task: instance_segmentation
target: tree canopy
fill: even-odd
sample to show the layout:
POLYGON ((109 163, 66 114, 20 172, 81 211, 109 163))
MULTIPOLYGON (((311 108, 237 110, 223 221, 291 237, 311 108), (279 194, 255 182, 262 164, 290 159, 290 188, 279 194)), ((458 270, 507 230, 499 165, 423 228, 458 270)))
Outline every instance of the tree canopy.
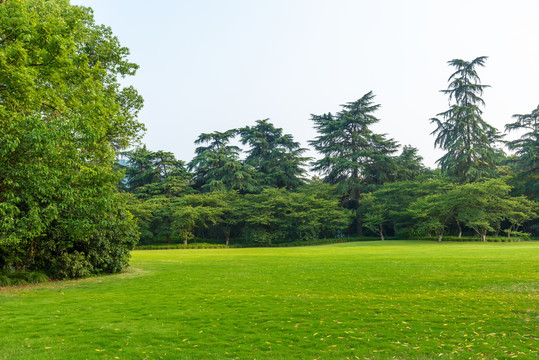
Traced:
POLYGON ((129 53, 107 27, 96 25, 90 9, 71 5, 68 0, 28 0, 24 1, 5 1, 0 4, 0 216, 0 267, 44 269, 55 277, 68 277, 103 272, 118 272, 126 266, 130 250, 138 240, 132 217, 125 209, 125 198, 116 191, 116 184, 121 178, 121 172, 115 171, 114 162, 117 151, 129 145, 144 127, 135 119, 143 101, 134 88, 121 86, 118 78, 135 74, 138 66, 127 59, 129 53))

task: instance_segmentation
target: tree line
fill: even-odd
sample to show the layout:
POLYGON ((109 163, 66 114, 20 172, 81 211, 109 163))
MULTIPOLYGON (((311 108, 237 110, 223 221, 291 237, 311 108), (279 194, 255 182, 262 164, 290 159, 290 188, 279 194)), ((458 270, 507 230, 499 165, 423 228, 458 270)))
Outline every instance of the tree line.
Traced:
POLYGON ((529 113, 515 115, 505 130, 525 133, 518 140, 505 143, 515 155, 503 154, 501 134, 482 119, 482 92, 488 87, 481 84, 476 69, 485 65, 485 56, 471 61, 453 60, 448 63, 455 69, 444 92, 451 102, 450 108, 433 118, 435 144, 445 151, 436 170, 427 169, 414 146, 401 147, 395 140, 371 130, 379 107, 372 92, 342 106, 338 112, 311 116, 313 124, 319 135, 309 143, 322 156, 316 161, 305 156, 306 149, 267 119, 236 129, 199 135, 195 157, 186 164, 167 151, 150 151, 144 146, 134 147, 145 127, 136 119, 144 101, 133 87, 123 87, 118 79, 135 74, 138 66, 128 60, 129 52, 106 26, 95 24, 91 9, 70 5, 68 0, 0 0, 0 272, 19 270, 41 271, 56 279, 122 271, 128 264, 130 251, 138 243, 189 242, 196 238, 229 244, 274 244, 346 236, 429 236, 440 240, 448 235, 475 234, 485 240, 487 235, 521 236, 538 235, 537 203, 539 199, 538 126, 539 107, 529 113))
POLYGON ((485 65, 486 57, 479 57, 471 61, 455 59, 448 62, 455 71, 450 75, 448 88, 441 91, 449 97, 450 107, 429 120, 434 124, 435 145, 445 151, 436 170, 426 169, 416 147, 400 145, 385 134, 374 133, 370 127, 381 120, 375 116, 379 107, 370 91, 356 101, 343 104, 339 112, 310 116, 318 136, 308 143, 322 156, 315 161, 304 156, 306 149, 266 119, 256 121, 254 125, 220 132, 204 133, 197 138, 195 156, 188 164, 176 159, 171 152, 151 152, 144 146, 122 154, 126 177, 120 187, 131 195, 129 208, 139 221, 142 244, 182 242, 186 245, 193 237, 230 243, 230 239, 243 244, 305 241, 342 236, 377 236, 383 239, 388 235, 402 238, 431 237, 441 241, 446 233, 460 238, 464 234, 486 240, 487 235, 528 237, 539 233, 537 221, 538 181, 538 108, 527 114, 514 116, 515 122, 507 124, 506 131, 526 131, 520 139, 504 143, 502 134, 482 119, 483 91, 489 86, 481 84, 477 69, 485 65), (516 152, 507 156, 502 149, 503 143, 516 152), (317 176, 307 178, 308 166, 317 176), (244 144, 244 149, 232 144, 244 144))

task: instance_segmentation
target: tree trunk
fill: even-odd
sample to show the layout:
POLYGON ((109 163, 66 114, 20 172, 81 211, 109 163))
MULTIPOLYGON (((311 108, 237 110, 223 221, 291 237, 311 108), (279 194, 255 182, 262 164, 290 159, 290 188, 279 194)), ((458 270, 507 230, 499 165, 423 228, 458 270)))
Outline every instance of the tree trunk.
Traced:
POLYGON ((379 233, 382 241, 386 240, 384 238, 382 225, 380 223, 379 228, 379 233))
POLYGON ((457 220, 456 220, 459 232, 458 238, 461 238, 462 236, 462 230, 460 224, 461 223, 457 220))
POLYGON ((226 244, 227 246, 229 245, 230 235, 230 230, 227 230, 225 233, 226 237, 225 242, 226 240, 226 244))
POLYGON ((187 245, 188 243, 188 232, 185 236, 184 243, 184 245, 187 245))
POLYGON ((438 242, 441 242, 442 240, 443 234, 438 234, 438 242))
POLYGON ((486 231, 482 233, 481 232, 481 236, 482 242, 486 242, 486 231))

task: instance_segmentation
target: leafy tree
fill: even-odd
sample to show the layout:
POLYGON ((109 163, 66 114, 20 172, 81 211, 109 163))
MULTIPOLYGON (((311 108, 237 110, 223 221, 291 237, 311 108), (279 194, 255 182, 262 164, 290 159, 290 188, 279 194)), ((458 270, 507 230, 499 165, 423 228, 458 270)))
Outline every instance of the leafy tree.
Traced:
POLYGON ((348 211, 339 206, 338 198, 336 195, 335 186, 322 183, 311 183, 301 187, 295 192, 287 192, 281 207, 277 212, 276 217, 280 220, 280 224, 289 239, 293 241, 304 240, 314 240, 325 237, 334 237, 349 225, 350 221, 350 215, 348 211))
POLYGON ((383 226, 388 220, 389 214, 387 204, 379 199, 375 198, 372 193, 368 193, 363 196, 361 203, 361 211, 365 213, 364 219, 364 225, 369 229, 374 232, 379 234, 381 241, 385 240, 384 235, 383 226))
POLYGON ((109 28, 95 24, 89 8, 70 6, 67 0, 32 0, 22 1, 8 0, 0 3, 0 220, 0 266, 43 270, 56 277, 70 277, 102 272, 116 272, 127 266, 129 251, 136 241, 134 222, 127 210, 124 197, 116 193, 116 186, 122 175, 113 168, 116 151, 130 145, 143 127, 135 118, 142 105, 142 99, 132 87, 122 88, 117 78, 135 74, 137 65, 127 61, 128 50, 120 45, 109 28))
POLYGON ((482 85, 476 69, 478 67, 483 67, 487 57, 483 56, 477 58, 470 62, 458 59, 450 60, 448 64, 457 70, 449 77, 449 85, 447 90, 440 90, 449 96, 450 108, 446 111, 438 114, 442 119, 432 117, 431 121, 438 127, 431 133, 436 135, 435 145, 446 151, 446 154, 436 161, 441 165, 442 172, 456 177, 462 182, 472 182, 484 176, 491 175, 494 169, 496 157, 499 152, 494 146, 501 138, 496 129, 488 124, 483 120, 481 107, 485 105, 481 96, 488 85, 482 85))
POLYGON ((510 196, 511 187, 502 179, 491 179, 486 181, 463 185, 456 188, 452 191, 452 195, 454 202, 458 208, 458 217, 465 225, 471 228, 481 237, 482 241, 486 241, 486 236, 488 232, 493 232, 497 233, 500 229, 503 221, 508 219, 511 225, 508 231, 510 232, 519 225, 537 215, 534 212, 535 205, 530 201, 522 197, 518 198, 510 196))
POLYGON ((392 232, 395 236, 408 237, 413 235, 413 228, 417 223, 413 216, 410 216, 409 207, 419 199, 428 195, 433 195, 447 192, 447 189, 451 187, 451 183, 445 178, 436 173, 419 176, 412 180, 397 181, 383 185, 365 196, 361 201, 361 211, 366 214, 365 225, 373 231, 379 233, 379 227, 380 223, 386 230, 386 234, 392 232), (379 222, 373 221, 378 219, 379 222))
POLYGON ((510 239, 512 234, 523 236, 528 236, 531 234, 522 231, 526 222, 533 220, 537 220, 539 209, 539 205, 535 202, 531 201, 523 196, 515 197, 508 200, 507 212, 505 214, 505 220, 509 223, 510 227, 504 230, 510 239))
POLYGON ((510 197, 511 187, 507 184, 505 179, 492 179, 454 186, 449 185, 431 194, 419 198, 409 206, 408 211, 417 220, 416 229, 425 232, 433 231, 437 233, 439 241, 441 241, 445 230, 451 221, 456 221, 460 228, 461 224, 471 229, 485 241, 489 232, 498 233, 505 222, 511 224, 506 232, 518 231, 517 227, 537 216, 536 211, 536 204, 522 197, 510 197))
POLYGON ((133 215, 137 223, 139 234, 139 244, 145 244, 152 243, 158 239, 155 234, 152 225, 155 221, 157 217, 157 212, 162 208, 161 204, 151 201, 147 201, 137 198, 132 194, 128 194, 128 198, 126 206, 128 211, 133 215))
POLYGON ((305 183, 304 179, 305 171, 304 167, 305 163, 309 159, 302 156, 306 149, 300 147, 299 143, 294 141, 292 135, 288 134, 283 134, 282 128, 276 128, 269 121, 269 119, 255 121, 257 125, 244 127, 238 130, 240 135, 242 144, 249 146, 245 163, 255 168, 260 175, 260 185, 281 188, 294 189, 305 183))
POLYGON ((426 233, 430 235, 432 232, 436 233, 439 243, 442 241, 446 228, 450 220, 454 218, 455 214, 456 205, 452 196, 451 196, 447 192, 443 193, 438 193, 427 195, 418 199, 412 203, 408 209, 411 216, 413 216, 417 223, 416 222, 415 230, 420 233, 426 233))
POLYGON ((320 172, 326 181, 332 184, 337 184, 343 197, 343 204, 347 207, 357 211, 357 235, 362 236, 361 214, 358 210, 361 195, 367 185, 381 184, 392 179, 395 169, 394 159, 391 155, 397 150, 397 143, 384 135, 373 133, 370 127, 380 120, 372 114, 381 106, 373 102, 374 96, 373 92, 369 92, 355 102, 350 102, 342 106, 342 110, 336 114, 312 115, 312 120, 315 124, 315 128, 320 135, 309 143, 324 157, 314 163, 314 170, 320 172))

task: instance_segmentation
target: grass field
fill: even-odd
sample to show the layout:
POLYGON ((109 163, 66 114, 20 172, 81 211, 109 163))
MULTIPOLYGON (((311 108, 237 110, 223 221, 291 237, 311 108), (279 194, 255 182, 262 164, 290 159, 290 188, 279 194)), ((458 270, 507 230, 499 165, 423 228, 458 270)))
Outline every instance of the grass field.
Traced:
POLYGON ((537 358, 539 274, 539 243, 450 243, 387 241, 294 248, 276 248, 134 251, 130 270, 121 275, 0 290, 0 359, 357 359, 482 359, 537 358))

